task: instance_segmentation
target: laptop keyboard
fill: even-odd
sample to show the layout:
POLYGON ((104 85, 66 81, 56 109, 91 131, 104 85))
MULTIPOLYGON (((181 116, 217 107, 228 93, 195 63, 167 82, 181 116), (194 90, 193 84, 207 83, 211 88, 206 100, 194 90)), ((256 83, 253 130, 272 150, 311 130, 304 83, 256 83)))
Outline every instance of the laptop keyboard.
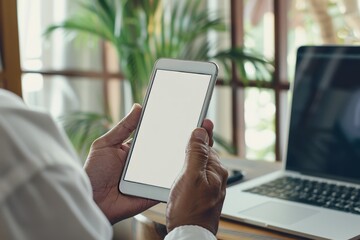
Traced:
POLYGON ((342 186, 334 184, 316 181, 293 177, 283 177, 267 183, 244 191, 276 198, 318 206, 352 213, 360 215, 360 188, 342 186))

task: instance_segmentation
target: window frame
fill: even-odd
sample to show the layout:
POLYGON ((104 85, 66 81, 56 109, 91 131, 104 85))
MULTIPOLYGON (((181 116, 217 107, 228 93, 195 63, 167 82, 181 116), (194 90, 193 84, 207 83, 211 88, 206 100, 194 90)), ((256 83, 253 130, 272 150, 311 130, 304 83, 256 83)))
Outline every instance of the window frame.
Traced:
POLYGON ((1 60, 0 83, 0 87, 4 88, 13 92, 21 97, 22 96, 21 83, 21 76, 20 57, 19 44, 13 44, 19 42, 18 30, 17 11, 17 4, 16 0, 1 0, 0 3, 0 42, 1 60))
MULTIPOLYGON (((290 87, 290 85, 287 75, 287 37, 288 31, 287 26, 288 0, 273 0, 275 22, 274 47, 275 52, 274 59, 275 70, 272 82, 258 87, 256 80, 249 80, 246 85, 243 85, 233 63, 232 78, 230 82, 232 109, 232 143, 237 149, 236 153, 241 159, 246 157, 244 108, 245 96, 244 91, 246 88, 253 87, 273 90, 275 95, 275 104, 276 108, 275 117, 275 131, 276 137, 274 150, 277 162, 283 160, 283 152, 285 148, 286 116, 287 107, 286 94, 290 87)), ((108 101, 108 82, 112 79, 117 79, 120 81, 124 79, 122 73, 113 73, 108 70, 108 49, 103 41, 101 41, 102 63, 102 72, 89 71, 65 70, 58 71, 50 70, 30 71, 32 70, 22 70, 20 64, 19 44, 14 44, 19 42, 18 32, 13 29, 18 29, 16 1, 12 0, 2 0, 0 14, 1 24, 0 28, 1 40, 1 49, 3 68, 0 74, 0 86, 10 90, 21 96, 21 75, 28 73, 36 73, 49 76, 54 76, 56 75, 70 77, 85 77, 91 79, 101 79, 103 83, 103 88, 105 101, 108 101)), ((231 45, 234 47, 244 45, 244 0, 230 0, 231 18, 231 45)), ((219 78, 218 85, 225 85, 224 81, 219 78)))
MULTIPOLYGON (((244 102, 245 102, 244 93, 244 89, 250 87, 254 87, 266 89, 273 89, 275 96, 275 133, 276 137, 275 142, 275 161, 282 161, 284 156, 285 144, 284 140, 287 126, 286 117, 287 106, 286 93, 290 88, 290 84, 287 75, 287 48, 288 21, 287 17, 289 0, 273 0, 274 16, 274 28, 275 32, 274 37, 274 69, 273 82, 259 87, 255 80, 251 80, 246 85, 242 84, 241 80, 235 69, 233 63, 232 77, 230 85, 232 89, 232 126, 233 132, 232 137, 232 141, 237 150, 237 155, 242 158, 246 158, 245 135, 244 102)), ((244 43, 244 31, 243 27, 244 23, 244 0, 231 0, 231 41, 232 47, 242 46, 244 43)))

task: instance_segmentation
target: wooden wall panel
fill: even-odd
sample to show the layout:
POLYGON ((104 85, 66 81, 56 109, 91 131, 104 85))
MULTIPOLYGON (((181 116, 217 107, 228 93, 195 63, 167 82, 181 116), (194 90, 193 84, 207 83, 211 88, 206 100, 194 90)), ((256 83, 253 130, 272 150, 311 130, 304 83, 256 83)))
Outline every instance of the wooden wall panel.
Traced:
POLYGON ((21 84, 21 73, 20 60, 19 41, 18 32, 17 9, 17 0, 0 0, 0 47, 2 67, 2 72, 0 75, 2 82, 2 87, 11 91, 15 93, 20 96, 22 95, 21 84))

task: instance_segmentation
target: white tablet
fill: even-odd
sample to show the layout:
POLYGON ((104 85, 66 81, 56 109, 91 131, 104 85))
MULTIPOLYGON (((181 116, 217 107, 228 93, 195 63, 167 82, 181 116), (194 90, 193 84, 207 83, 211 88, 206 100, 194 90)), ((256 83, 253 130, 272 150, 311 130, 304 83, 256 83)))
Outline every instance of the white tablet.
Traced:
POLYGON ((134 137, 119 184, 119 189, 122 193, 166 202, 168 201, 170 189, 174 181, 180 172, 183 166, 185 158, 185 150, 192 132, 196 127, 201 126, 206 114, 215 84, 218 70, 216 64, 209 62, 190 61, 171 59, 159 59, 156 63, 152 72, 151 79, 143 105, 141 117, 135 133, 134 137))

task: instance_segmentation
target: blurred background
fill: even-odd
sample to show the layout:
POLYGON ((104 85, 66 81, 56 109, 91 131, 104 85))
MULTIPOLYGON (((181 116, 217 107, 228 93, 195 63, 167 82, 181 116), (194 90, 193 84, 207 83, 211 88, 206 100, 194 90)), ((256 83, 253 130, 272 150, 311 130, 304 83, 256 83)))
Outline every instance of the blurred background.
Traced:
POLYGON ((144 1, 106 0, 75 1, 71 0, 3 0, 1 12, 2 26, 2 64, 0 78, 0 86, 18 92, 29 106, 49 112, 66 130, 81 158, 85 160, 90 143, 122 118, 129 110, 134 101, 141 103, 151 69, 155 60, 162 57, 216 61, 220 67, 220 74, 208 114, 215 124, 215 146, 222 154, 235 156, 239 159, 271 161, 283 161, 285 148, 288 109, 294 72, 296 49, 302 45, 339 44, 356 45, 360 42, 359 0, 195 0, 191 1, 159 0, 144 1))
MULTIPOLYGON (((254 52, 273 65, 274 69, 268 69, 271 76, 264 85, 260 83, 258 70, 246 61, 242 63, 247 75, 246 83, 234 63, 229 65, 228 73, 224 73, 225 69, 220 63, 221 71, 219 79, 208 115, 215 123, 215 132, 218 137, 218 149, 223 152, 237 155, 242 158, 272 161, 282 160, 286 127, 287 103, 293 77, 296 50, 300 45, 319 44, 358 44, 360 27, 358 0, 243 0, 239 1, 201 0, 195 7, 201 12, 207 13, 208 18, 220 19, 225 26, 222 30, 210 29, 201 36, 213 44, 207 53, 208 57, 214 52, 240 46, 254 52)), ((90 34, 86 31, 60 27, 45 36, 44 33, 51 24, 60 24, 69 19, 76 17, 80 20, 87 21, 85 17, 81 18, 80 13, 84 12, 84 6, 77 1, 59 0, 17 0, 18 28, 19 32, 22 80, 22 92, 25 100, 29 105, 46 110, 57 119, 67 122, 64 118, 74 117, 72 113, 94 114, 93 119, 88 116, 81 118, 87 123, 97 121, 105 129, 120 119, 129 109, 133 101, 130 84, 126 80, 127 75, 123 73, 119 60, 122 56, 110 41, 97 34, 90 34)), ((164 21, 171 21, 169 14, 177 1, 164 0, 159 2, 155 13, 148 13, 150 17, 165 14, 164 21)), ((133 1, 140 3, 124 6, 134 10, 142 7, 142 1, 133 1)), ((188 22, 183 18, 175 21, 186 25, 197 24, 188 22)), ((78 150, 84 156, 87 150, 78 150)), ((149 25, 140 31, 148 31, 149 25)), ((151 5, 158 1, 148 1, 151 5)), ((128 65, 132 64, 126 58, 128 65)), ((94 136, 100 133, 95 131, 94 136)), ((151 67, 153 62, 148 62, 151 67)), ((188 57, 183 54, 182 58, 188 57)))
MULTIPOLYGON (((218 0, 184 1, 180 4, 173 0, 151 1, 93 0, 89 1, 46 0, 17 0, 16 8, 5 12, 3 18, 16 18, 17 22, 19 45, 3 51, 16 53, 16 47, 20 53, 21 93, 27 104, 47 111, 66 128, 81 157, 85 158, 89 142, 123 117, 134 102, 141 102, 153 62, 160 56, 215 61, 220 65, 220 77, 207 116, 215 122, 216 146, 220 152, 233 154, 242 158, 271 161, 281 161, 284 157, 288 104, 293 78, 296 50, 300 45, 335 44, 359 44, 359 4, 357 0, 218 0), (196 55, 192 52, 197 48, 202 49, 196 55), (179 37, 193 32, 195 36, 179 37), (143 49, 134 53, 135 48, 143 49)), ((4 79, 2 85, 7 85, 4 79)))

